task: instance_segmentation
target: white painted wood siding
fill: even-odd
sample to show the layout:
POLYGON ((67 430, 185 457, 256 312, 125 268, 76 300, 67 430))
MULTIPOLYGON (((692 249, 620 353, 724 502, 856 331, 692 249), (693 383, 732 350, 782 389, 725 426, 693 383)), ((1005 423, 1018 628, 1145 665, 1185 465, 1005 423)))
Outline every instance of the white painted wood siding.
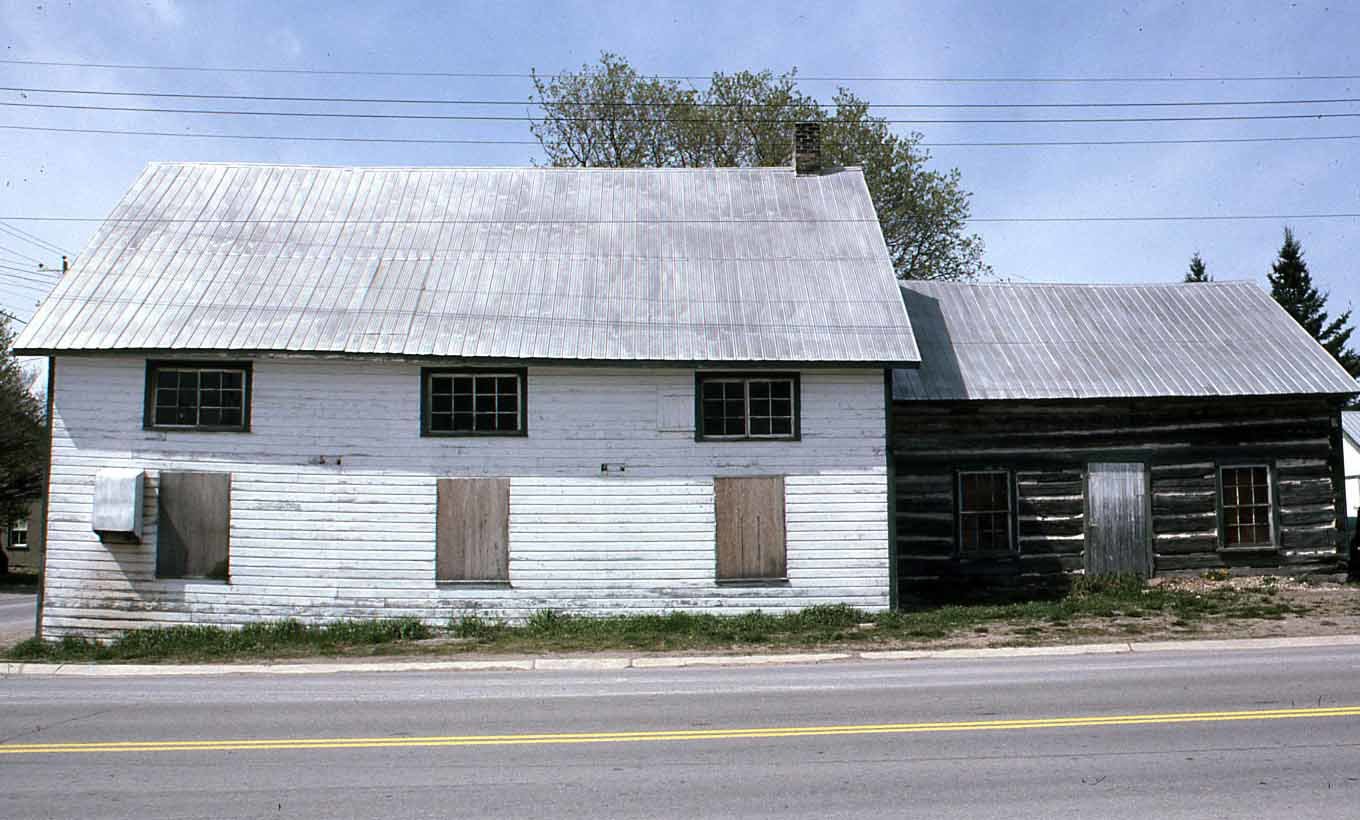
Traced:
POLYGON ((1345 491, 1345 503, 1346 515, 1350 517, 1360 516, 1360 447, 1343 435, 1343 467, 1345 491))
POLYGON ((830 602, 880 610, 888 605, 888 537, 882 370, 803 371, 801 442, 695 442, 693 435, 693 370, 674 369, 533 367, 528 376, 529 436, 522 438, 422 438, 419 434, 419 365, 307 359, 262 359, 255 362, 251 434, 162 432, 142 430, 145 363, 142 358, 60 358, 56 378, 44 634, 103 636, 142 625, 184 623, 229 625, 276 618, 322 619, 413 616, 438 624, 465 613, 518 620, 543 607, 582 613, 662 611, 785 611, 830 602), (478 588, 435 584, 435 479, 447 476, 511 477, 510 586, 478 588), (158 471, 179 469, 231 471, 230 583, 154 578, 158 471), (736 475, 786 475, 789 584, 776 587, 728 587, 715 584, 713 478, 736 475), (147 470, 142 545, 103 544, 89 529, 95 470, 116 465, 147 470), (603 462, 626 465, 626 473, 601 476, 603 462))

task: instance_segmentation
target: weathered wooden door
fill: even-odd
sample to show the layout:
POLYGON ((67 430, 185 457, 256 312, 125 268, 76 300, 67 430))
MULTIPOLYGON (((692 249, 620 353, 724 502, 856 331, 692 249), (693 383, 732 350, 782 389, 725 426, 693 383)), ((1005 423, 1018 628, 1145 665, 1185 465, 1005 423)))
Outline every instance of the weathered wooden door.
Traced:
POLYGON ((1146 577, 1151 575, 1153 569, 1148 508, 1146 467, 1141 463, 1093 463, 1088 465, 1085 547, 1085 569, 1089 575, 1107 575, 1131 573, 1146 577))

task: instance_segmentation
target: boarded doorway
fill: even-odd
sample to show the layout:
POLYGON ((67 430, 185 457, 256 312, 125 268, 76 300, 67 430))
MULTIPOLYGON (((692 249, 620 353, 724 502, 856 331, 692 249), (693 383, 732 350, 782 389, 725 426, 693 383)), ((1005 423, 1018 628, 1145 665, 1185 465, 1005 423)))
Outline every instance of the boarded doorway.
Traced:
POLYGON ((1149 520, 1146 466, 1141 463, 1094 463, 1088 465, 1085 546, 1085 568, 1088 575, 1108 575, 1131 573, 1147 578, 1153 572, 1149 520))

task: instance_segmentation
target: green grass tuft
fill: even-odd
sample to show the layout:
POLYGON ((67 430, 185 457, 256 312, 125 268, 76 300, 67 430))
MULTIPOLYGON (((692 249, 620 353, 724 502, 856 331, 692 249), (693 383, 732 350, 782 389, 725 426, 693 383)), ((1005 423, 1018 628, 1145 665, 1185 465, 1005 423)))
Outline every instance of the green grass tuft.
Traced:
POLYGON ((185 661, 346 654, 358 647, 372 647, 393 642, 418 640, 431 637, 431 630, 415 618, 344 621, 314 626, 291 620, 251 624, 236 630, 205 626, 185 626, 132 630, 109 644, 69 637, 49 644, 32 638, 15 646, 7 654, 11 660, 72 662, 87 661, 128 661, 151 662, 171 660, 185 661))

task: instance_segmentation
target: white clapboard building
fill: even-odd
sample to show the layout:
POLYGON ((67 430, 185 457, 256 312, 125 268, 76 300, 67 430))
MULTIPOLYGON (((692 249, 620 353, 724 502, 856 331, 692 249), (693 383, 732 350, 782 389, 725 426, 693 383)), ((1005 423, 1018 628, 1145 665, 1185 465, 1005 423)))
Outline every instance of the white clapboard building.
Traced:
POLYGON ((141 626, 411 616, 437 624, 465 614, 518 619, 544 608, 580 613, 784 611, 831 602, 878 610, 889 606, 889 492, 885 445, 886 369, 914 366, 919 356, 863 175, 855 168, 800 174, 792 168, 680 170, 361 168, 157 162, 145 169, 17 340, 19 353, 52 357, 52 447, 43 615, 43 637, 110 635, 141 626))

